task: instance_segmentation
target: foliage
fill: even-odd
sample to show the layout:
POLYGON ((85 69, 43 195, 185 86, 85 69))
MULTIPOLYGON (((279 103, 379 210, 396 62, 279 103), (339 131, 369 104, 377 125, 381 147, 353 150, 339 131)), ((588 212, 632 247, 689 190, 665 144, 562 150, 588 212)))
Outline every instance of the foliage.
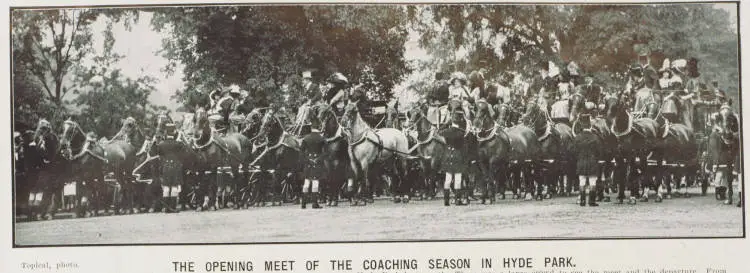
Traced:
MULTIPOLYGON (((375 79, 368 82, 370 90, 389 98, 392 88, 408 70, 403 60, 403 46, 406 36, 404 25, 404 10, 397 6, 329 6, 316 5, 312 6, 240 6, 156 9, 154 18, 152 22, 156 29, 170 35, 164 41, 164 56, 185 66, 184 72, 187 89, 177 95, 180 102, 192 106, 197 105, 201 96, 195 93, 208 93, 224 85, 238 84, 253 91, 271 95, 270 100, 277 100, 281 97, 274 98, 291 76, 300 74, 303 69, 313 69, 317 81, 321 82, 334 72, 341 72, 353 82, 359 82, 366 69, 371 69, 375 79)), ((291 98, 301 96, 293 83, 289 89, 291 98)))
POLYGON ((40 118, 46 118, 54 124, 60 124, 66 117, 78 115, 76 110, 80 110, 80 115, 77 119, 85 129, 110 136, 120 128, 122 119, 130 115, 142 121, 147 115, 164 108, 150 105, 147 99, 153 88, 154 79, 147 77, 133 80, 125 77, 111 67, 123 57, 112 51, 115 40, 112 30, 114 24, 124 24, 126 28, 138 20, 138 14, 135 10, 113 9, 51 9, 47 10, 14 10, 12 14, 13 77, 14 119, 18 125, 33 126, 40 118), (96 52, 93 45, 95 32, 93 25, 99 19, 105 20, 103 52, 96 52), (71 102, 64 99, 67 94, 76 94, 71 102), (84 60, 91 60, 94 65, 86 66, 84 60))
MULTIPOLYGON (((132 117, 139 121, 146 121, 148 116, 152 116, 160 109, 150 105, 148 98, 153 90, 154 79, 150 77, 143 77, 134 80, 124 77, 119 70, 103 71, 92 69, 81 73, 80 77, 87 80, 81 82, 78 88, 85 89, 74 101, 77 106, 82 107, 81 115, 78 120, 83 129, 94 131, 101 136, 112 137, 122 125, 122 120, 128 117, 132 117)), ((149 125, 140 124, 145 128, 149 125)))
POLYGON ((461 47, 470 50, 468 59, 458 60, 458 68, 466 71, 480 68, 476 60, 488 60, 489 77, 494 77, 503 71, 517 71, 528 77, 536 71, 534 64, 544 60, 553 61, 563 68, 568 61, 575 61, 589 72, 601 72, 601 80, 613 80, 609 84, 621 87, 622 72, 637 59, 636 46, 644 45, 651 50, 653 66, 660 66, 664 57, 672 59, 697 57, 701 61, 700 68, 706 78, 715 79, 734 87, 738 84, 737 31, 732 26, 726 11, 716 9, 710 4, 692 4, 685 5, 453 5, 418 6, 409 10, 410 20, 422 33, 420 43, 432 54, 445 57, 461 47), (489 44, 476 37, 488 36, 489 44), (490 52, 488 48, 500 48, 490 52))

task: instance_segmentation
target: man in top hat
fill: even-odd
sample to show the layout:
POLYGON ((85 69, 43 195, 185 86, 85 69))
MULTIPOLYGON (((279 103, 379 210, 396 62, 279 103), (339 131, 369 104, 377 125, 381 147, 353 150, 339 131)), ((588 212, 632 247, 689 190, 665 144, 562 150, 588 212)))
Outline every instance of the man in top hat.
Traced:
POLYGON ((441 72, 437 72, 435 75, 435 82, 432 86, 430 92, 428 96, 428 102, 432 105, 436 106, 443 105, 447 103, 449 99, 449 84, 445 78, 445 73, 441 72))
POLYGON ((658 73, 655 68, 651 65, 650 58, 647 54, 640 54, 639 57, 639 63, 640 63, 644 79, 644 83, 647 88, 651 89, 655 89, 658 84, 659 77, 658 73))
POLYGON ((302 73, 302 91, 304 95, 307 99, 300 107, 296 118, 296 124, 301 127, 302 123, 303 125, 309 117, 310 113, 309 112, 311 107, 317 104, 321 103, 322 99, 321 91, 319 85, 314 83, 312 77, 312 72, 308 70, 302 73))
POLYGON ((317 119, 311 119, 311 132, 302 139, 300 148, 303 171, 304 182, 302 190, 301 208, 305 210, 308 201, 312 201, 312 209, 320 209, 321 207, 318 203, 322 186, 320 182, 324 179, 325 171, 325 167, 323 159, 323 149, 325 144, 325 140, 319 130, 317 119))
POLYGON ((184 179, 184 164, 183 160, 187 158, 185 152, 187 148, 180 142, 175 140, 177 131, 175 123, 168 123, 165 127, 165 139, 159 143, 154 147, 154 153, 159 156, 159 170, 160 180, 162 188, 163 212, 179 212, 178 207, 178 199, 184 179))

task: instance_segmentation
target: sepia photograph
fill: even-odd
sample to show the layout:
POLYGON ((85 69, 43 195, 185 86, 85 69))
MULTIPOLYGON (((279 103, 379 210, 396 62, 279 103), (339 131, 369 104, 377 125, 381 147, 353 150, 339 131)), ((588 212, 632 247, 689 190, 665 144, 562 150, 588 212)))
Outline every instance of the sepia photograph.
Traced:
POLYGON ((744 238, 739 2, 617 4, 551 3, 509 4, 469 3, 451 4, 194 4, 10 8, 12 169, 13 247, 233 244, 642 239, 744 238))

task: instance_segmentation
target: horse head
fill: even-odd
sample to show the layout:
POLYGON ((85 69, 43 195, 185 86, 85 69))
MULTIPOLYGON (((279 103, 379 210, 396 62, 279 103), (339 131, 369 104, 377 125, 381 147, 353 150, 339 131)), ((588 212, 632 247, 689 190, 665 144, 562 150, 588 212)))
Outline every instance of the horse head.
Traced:
POLYGON ((33 135, 33 137, 30 142, 26 142, 31 146, 35 146, 39 149, 43 150, 47 150, 45 138, 52 130, 51 125, 47 120, 41 119, 38 123, 33 135))
POLYGON ((326 135, 335 134, 337 130, 339 130, 340 125, 333 110, 331 106, 327 104, 321 104, 317 106, 317 111, 316 118, 320 126, 320 132, 326 135))
POLYGON ((585 101, 583 95, 582 96, 579 92, 575 92, 569 97, 570 105, 569 109, 570 117, 570 122, 573 122, 574 119, 576 119, 581 111, 581 109, 585 108, 585 101))
POLYGON ((624 99, 624 95, 620 94, 619 95, 611 94, 607 94, 604 98, 604 107, 605 105, 604 111, 607 122, 611 122, 614 118, 616 113, 621 110, 624 106, 624 102, 620 102, 624 99))
POLYGON ((538 128, 547 124, 547 120, 546 111, 543 110, 540 105, 531 102, 528 106, 524 114, 522 119, 524 124, 532 128, 538 128))
POLYGON ((134 138, 134 134, 138 134, 145 139, 145 135, 143 131, 142 131, 135 118, 134 118, 130 116, 123 120, 123 124, 121 129, 120 130, 121 134, 122 134, 127 137, 132 142, 134 138))
POLYGON ((193 122, 192 135, 194 139, 200 139, 206 136, 206 134, 210 134, 210 126, 208 116, 208 114, 204 108, 198 108, 195 113, 192 120, 193 122))
POLYGON ((80 127, 77 122, 76 122, 68 118, 63 124, 63 131, 59 141, 60 145, 59 146, 61 155, 65 158, 70 160, 74 155, 74 150, 73 144, 78 144, 83 145, 85 140, 85 135, 80 127))
POLYGON ((259 131, 259 135, 261 135, 269 139, 269 140, 274 139, 284 133, 284 129, 283 125, 279 119, 276 115, 275 109, 269 109, 264 115, 262 119, 259 131))
POLYGON ((485 130, 489 129, 494 128, 494 124, 495 124, 493 119, 494 117, 491 111, 492 106, 486 103, 478 104, 478 105, 475 117, 472 123, 478 130, 485 130))
POLYGON ((727 107, 721 109, 718 113, 720 116, 721 123, 719 123, 721 130, 720 132, 725 142, 736 141, 739 139, 739 129, 740 123, 738 115, 727 107))
POLYGON ((241 133, 252 140, 256 139, 260 134, 260 127, 262 123, 263 114, 261 111, 268 108, 254 108, 251 112, 247 114, 243 122, 244 127, 241 133))
POLYGON ((358 107, 357 106, 357 102, 350 102, 344 107, 344 111, 342 117, 341 123, 347 130, 351 130, 357 122, 360 116, 358 107))

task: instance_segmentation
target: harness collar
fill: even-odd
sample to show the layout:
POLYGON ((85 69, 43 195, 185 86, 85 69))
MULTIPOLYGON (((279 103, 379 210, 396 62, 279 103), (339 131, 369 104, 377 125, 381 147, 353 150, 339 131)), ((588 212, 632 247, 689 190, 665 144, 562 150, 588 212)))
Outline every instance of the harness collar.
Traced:
POLYGON ((628 124, 627 129, 623 132, 617 132, 615 129, 615 124, 613 123, 610 129, 613 134, 618 138, 619 138, 628 134, 632 131, 633 123, 633 119, 630 113, 628 113, 627 116, 628 120, 628 124))
POLYGON ((546 124, 546 128, 544 133, 543 134, 543 135, 538 137, 538 141, 542 141, 549 137, 551 134, 552 124, 551 126, 550 122, 547 122, 546 124))

